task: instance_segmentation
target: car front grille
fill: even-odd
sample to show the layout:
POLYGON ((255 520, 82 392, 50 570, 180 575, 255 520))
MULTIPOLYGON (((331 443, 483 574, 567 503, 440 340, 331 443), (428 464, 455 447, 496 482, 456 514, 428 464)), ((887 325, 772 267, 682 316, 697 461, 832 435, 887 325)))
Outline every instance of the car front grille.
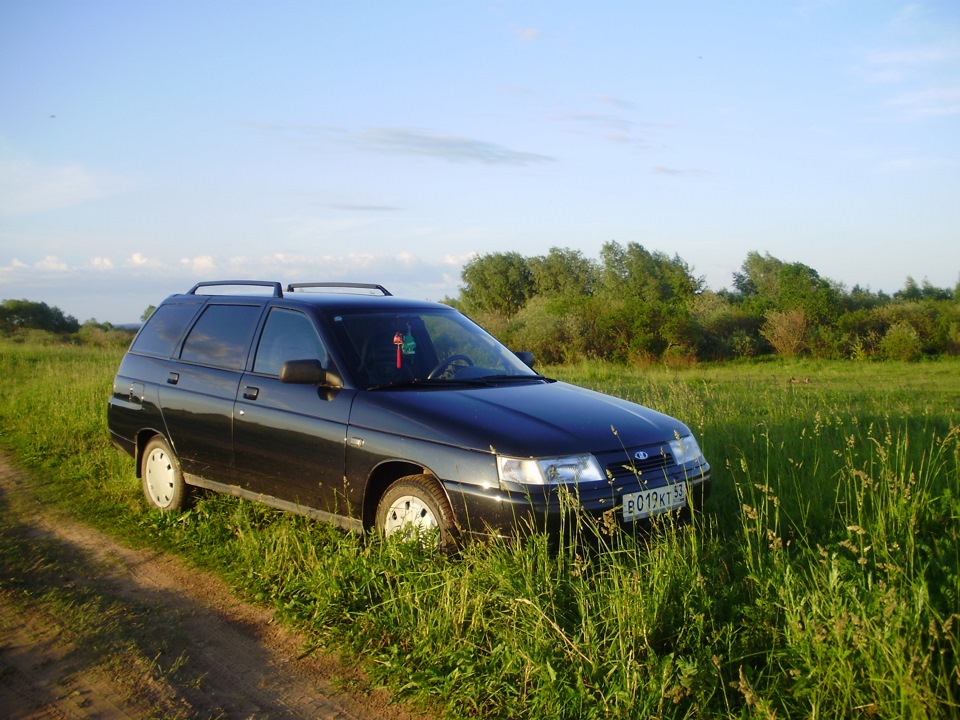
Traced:
POLYGON ((606 471, 609 478, 616 480, 624 478, 636 478, 643 482, 648 482, 664 478, 669 472, 669 468, 676 464, 670 452, 663 452, 662 448, 658 447, 644 451, 633 450, 623 453, 620 457, 613 459, 607 457, 606 471), (636 455, 637 452, 645 452, 649 457, 639 459, 636 455))

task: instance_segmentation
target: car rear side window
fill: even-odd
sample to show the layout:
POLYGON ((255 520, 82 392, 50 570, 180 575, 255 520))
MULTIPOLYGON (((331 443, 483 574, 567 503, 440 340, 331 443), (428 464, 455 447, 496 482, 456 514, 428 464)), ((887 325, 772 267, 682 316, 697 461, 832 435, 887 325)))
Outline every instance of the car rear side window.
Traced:
POLYGON ((318 359, 326 367, 326 351, 311 320, 304 313, 282 308, 273 308, 268 317, 260 340, 253 368, 254 372, 270 375, 279 375, 282 363, 289 360, 318 359))
POLYGON ((261 310, 260 306, 252 305, 228 305, 210 304, 204 311, 185 340, 181 355, 181 360, 235 370, 242 369, 245 361, 249 344, 261 310))
POLYGON ((197 312, 197 304, 168 303, 160 306, 151 314, 131 347, 131 351, 139 353, 167 358, 171 357, 175 351, 176 346, 184 331, 197 312))

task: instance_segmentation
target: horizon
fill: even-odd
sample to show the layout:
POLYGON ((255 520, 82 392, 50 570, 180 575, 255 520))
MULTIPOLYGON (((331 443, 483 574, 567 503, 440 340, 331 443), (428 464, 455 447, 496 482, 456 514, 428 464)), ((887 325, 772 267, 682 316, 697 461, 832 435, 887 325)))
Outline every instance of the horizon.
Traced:
POLYGON ((0 8, 0 231, 0 297, 48 302, 76 317, 117 324, 200 280, 238 277, 377 282, 404 296, 434 300, 457 296, 463 264, 478 255, 515 251, 532 258, 554 247, 578 250, 592 260, 609 240, 679 256, 715 291, 728 287, 751 250, 806 265, 836 283, 893 295, 911 278, 946 289, 960 277, 960 5, 938 1, 802 0, 789 4, 744 0, 734 7, 698 0, 680 7, 625 2, 436 2, 349 4, 280 0, 269 5, 175 0, 159 5, 8 0, 0 8))
MULTIPOLYGON (((84 319, 65 308, 41 298, 0 298, 0 302, 8 300, 26 300, 32 302, 45 303, 52 308, 59 309, 64 315, 72 318, 82 324, 87 322, 108 323, 115 327, 139 326, 142 322, 139 318, 149 307, 158 305, 170 295, 185 293, 199 282, 212 281, 260 281, 279 282, 285 288, 289 281, 279 281, 268 278, 232 278, 206 278, 193 281, 190 286, 175 290, 147 304, 140 310, 137 318, 120 321, 115 321, 91 316, 84 319)), ((930 282, 927 278, 919 279, 912 276, 905 277, 902 285, 894 290, 874 289, 859 283, 848 286, 820 274, 821 278, 829 282, 846 294, 859 290, 881 296, 892 298, 898 293, 906 290, 911 280, 920 288, 931 286, 936 289, 956 293, 960 288, 960 276, 953 285, 940 286, 930 282)), ((458 286, 456 294, 433 298, 415 298, 411 295, 400 292, 394 292, 395 288, 373 281, 356 281, 357 284, 381 284, 392 294, 402 297, 439 302, 447 300, 458 300, 462 288, 458 286)), ((736 292, 732 282, 729 287, 715 288, 705 285, 702 292, 736 292)), ((592 262, 598 262, 597 258, 587 258, 592 262)), ((782 258, 776 258, 787 264, 791 264, 782 258)), ((696 273, 692 273, 694 277, 698 277, 696 273)), ((345 281, 351 284, 355 281, 345 281)))

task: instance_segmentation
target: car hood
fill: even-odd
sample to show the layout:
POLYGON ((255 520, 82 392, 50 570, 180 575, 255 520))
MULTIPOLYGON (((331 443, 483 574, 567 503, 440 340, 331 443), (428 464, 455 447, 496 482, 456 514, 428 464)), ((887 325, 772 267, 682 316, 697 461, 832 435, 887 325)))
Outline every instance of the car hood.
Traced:
POLYGON ((540 457, 611 451, 669 441, 690 432, 684 424, 673 418, 640 405, 562 382, 530 382, 495 386, 419 388, 357 392, 349 420, 353 426, 476 450, 520 457, 540 457))

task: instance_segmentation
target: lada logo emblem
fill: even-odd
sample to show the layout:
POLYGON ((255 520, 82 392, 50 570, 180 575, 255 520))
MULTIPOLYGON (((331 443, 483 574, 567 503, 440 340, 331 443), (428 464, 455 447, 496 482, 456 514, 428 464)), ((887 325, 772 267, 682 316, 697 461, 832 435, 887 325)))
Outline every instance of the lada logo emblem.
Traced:
POLYGON ((641 451, 637 451, 634 456, 636 460, 645 460, 649 458, 649 454, 647 452, 641 451))

